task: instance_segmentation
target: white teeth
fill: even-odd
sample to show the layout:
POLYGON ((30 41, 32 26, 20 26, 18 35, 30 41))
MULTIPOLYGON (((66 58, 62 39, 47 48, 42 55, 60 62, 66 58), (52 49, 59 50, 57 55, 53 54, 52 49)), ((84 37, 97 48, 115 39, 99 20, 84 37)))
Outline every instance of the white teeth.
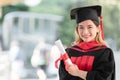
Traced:
POLYGON ((83 36, 86 37, 90 37, 88 36, 83 36))

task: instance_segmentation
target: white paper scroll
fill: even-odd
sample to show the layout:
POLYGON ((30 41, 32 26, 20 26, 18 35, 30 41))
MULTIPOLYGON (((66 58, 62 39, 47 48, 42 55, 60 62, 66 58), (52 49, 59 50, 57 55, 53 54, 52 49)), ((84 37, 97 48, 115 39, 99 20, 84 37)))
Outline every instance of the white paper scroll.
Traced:
POLYGON ((60 39, 56 41, 55 40, 55 44, 58 48, 61 54, 67 53, 66 52, 60 39))

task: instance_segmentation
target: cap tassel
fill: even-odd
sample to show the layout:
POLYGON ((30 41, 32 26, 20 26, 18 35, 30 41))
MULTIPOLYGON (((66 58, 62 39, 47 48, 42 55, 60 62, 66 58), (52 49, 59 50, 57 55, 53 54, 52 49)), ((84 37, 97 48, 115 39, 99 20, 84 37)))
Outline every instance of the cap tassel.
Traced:
POLYGON ((102 16, 100 16, 100 26, 102 38, 104 41, 104 30, 103 25, 102 16))

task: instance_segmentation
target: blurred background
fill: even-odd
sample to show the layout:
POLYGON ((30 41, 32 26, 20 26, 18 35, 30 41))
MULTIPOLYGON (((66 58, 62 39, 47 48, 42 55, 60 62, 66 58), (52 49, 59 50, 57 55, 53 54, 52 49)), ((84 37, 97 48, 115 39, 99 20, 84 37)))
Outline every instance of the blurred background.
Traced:
POLYGON ((120 80, 120 76, 117 75, 120 73, 120 63, 118 62, 120 57, 120 4, 120 0, 67 0, 0 0, 0 80, 46 80, 44 79, 51 80, 57 80, 59 79, 58 75, 58 71, 55 67, 54 65, 54 61, 60 56, 59 51, 54 44, 54 43, 57 39, 61 39, 63 43, 66 47, 69 47, 74 40, 74 35, 73 33, 76 25, 75 21, 70 20, 70 11, 72 8, 84 6, 95 5, 102 5, 103 7, 102 13, 105 35, 105 39, 108 45, 108 46, 112 48, 114 52, 116 63, 116 80, 120 80))

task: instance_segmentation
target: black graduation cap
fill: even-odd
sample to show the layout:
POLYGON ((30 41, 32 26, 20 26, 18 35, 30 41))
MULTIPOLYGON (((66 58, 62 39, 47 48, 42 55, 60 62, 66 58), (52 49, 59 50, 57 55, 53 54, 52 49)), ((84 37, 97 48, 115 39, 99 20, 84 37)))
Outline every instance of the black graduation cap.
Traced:
POLYGON ((73 9, 72 9, 70 14, 71 18, 72 19, 76 19, 77 24, 78 23, 83 21, 86 20, 90 19, 93 20, 97 21, 99 24, 99 18, 97 17, 100 17, 101 13, 101 6, 100 5, 97 5, 93 6, 81 7, 73 9))

